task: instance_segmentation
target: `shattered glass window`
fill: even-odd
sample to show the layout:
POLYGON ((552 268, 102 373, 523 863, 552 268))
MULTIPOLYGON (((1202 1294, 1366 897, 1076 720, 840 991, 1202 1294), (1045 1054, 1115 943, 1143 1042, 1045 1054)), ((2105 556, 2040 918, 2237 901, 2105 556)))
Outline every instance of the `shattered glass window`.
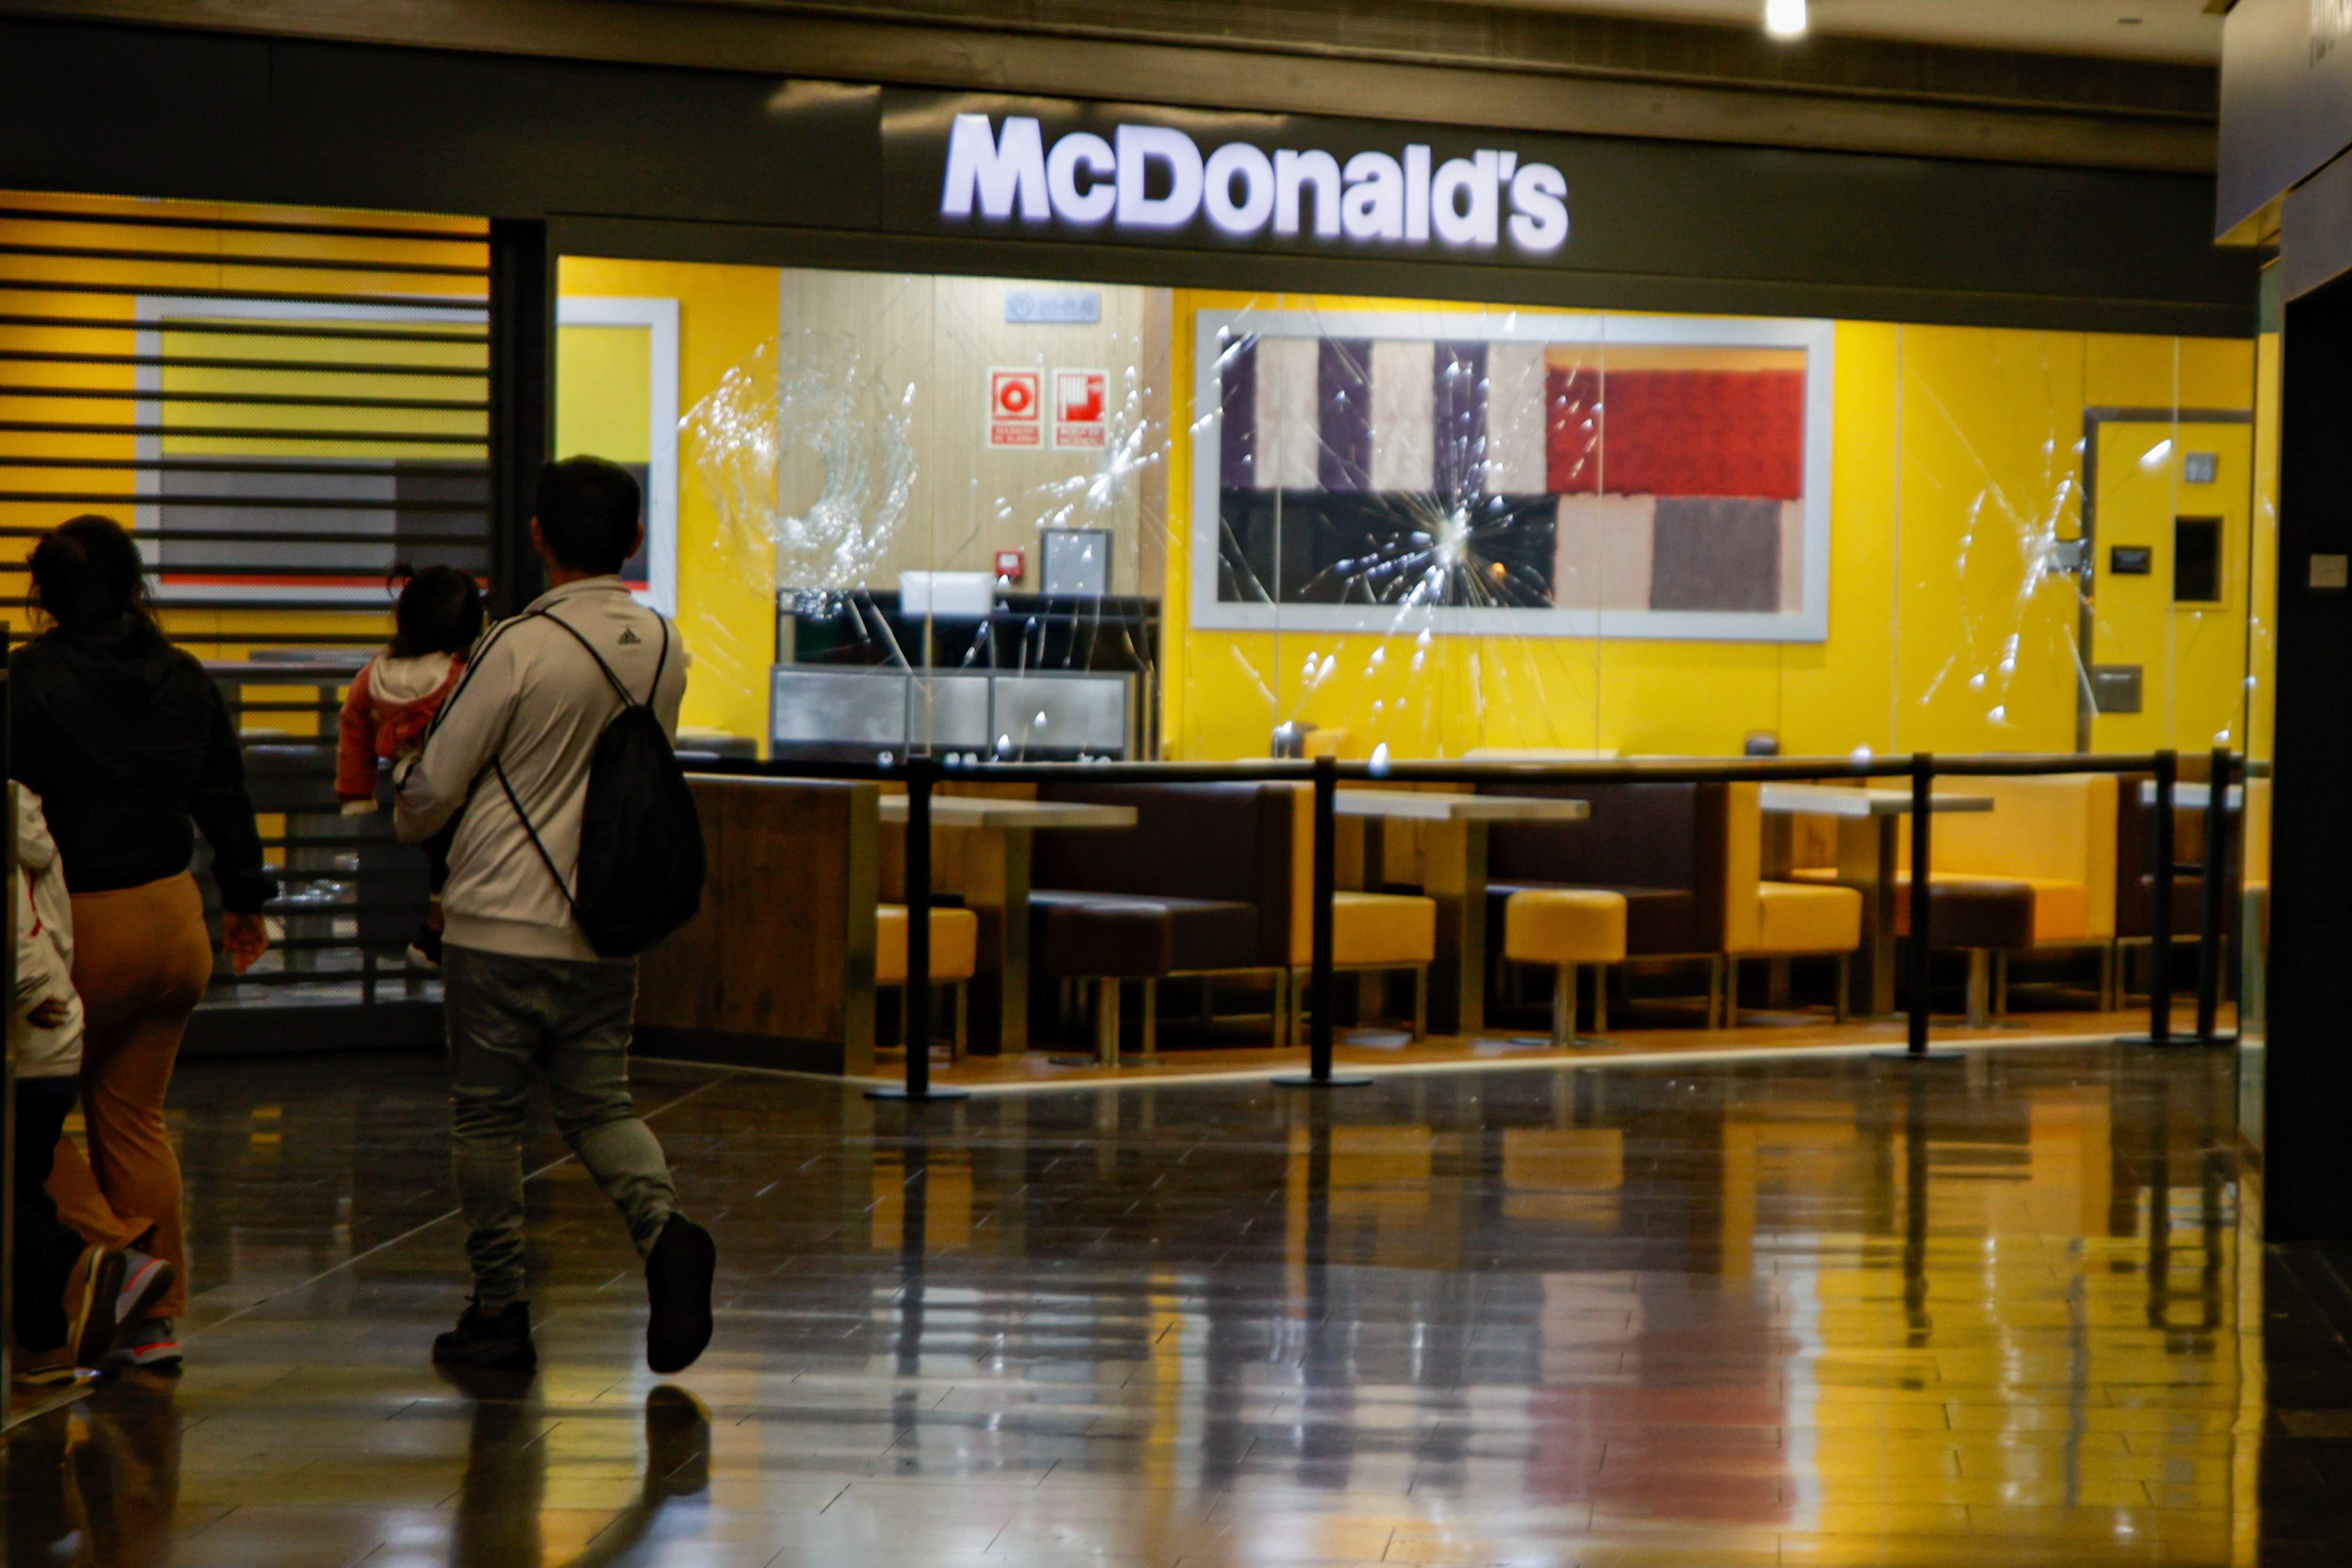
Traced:
MULTIPOLYGON (((667 497, 677 612, 698 659, 686 722, 719 743, 780 755, 859 755, 911 747, 968 756, 1247 758, 1286 747, 1353 758, 2016 752, 2265 747, 2270 479, 2256 474, 2254 344, 2240 340, 1711 315, 1540 309, 1473 303, 566 257, 564 304, 607 321, 667 300, 678 323, 666 368, 678 422, 667 497)), ((566 429, 575 403, 619 397, 614 379, 561 371, 566 429)))

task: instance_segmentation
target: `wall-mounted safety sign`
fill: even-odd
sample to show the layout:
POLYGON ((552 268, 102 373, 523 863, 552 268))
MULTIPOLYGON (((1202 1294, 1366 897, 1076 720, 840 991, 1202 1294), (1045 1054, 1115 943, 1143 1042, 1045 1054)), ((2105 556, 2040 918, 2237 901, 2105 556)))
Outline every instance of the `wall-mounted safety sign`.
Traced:
POLYGON ((1038 369, 1001 367, 989 369, 989 401, 987 423, 987 444, 992 447, 1041 448, 1044 444, 1042 372, 1038 369))
POLYGON ((1108 390, 1108 371, 1097 369, 1056 369, 1053 374, 1054 401, 1053 445, 1059 449, 1100 449, 1107 444, 1108 390))

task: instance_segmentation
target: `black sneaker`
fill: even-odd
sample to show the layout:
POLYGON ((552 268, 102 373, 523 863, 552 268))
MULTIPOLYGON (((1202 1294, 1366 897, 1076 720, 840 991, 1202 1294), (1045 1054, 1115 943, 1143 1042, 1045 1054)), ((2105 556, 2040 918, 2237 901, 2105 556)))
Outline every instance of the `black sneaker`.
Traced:
POLYGON ((674 1213, 667 1220, 645 1264, 651 1312, 647 1333, 647 1361, 653 1372, 664 1375, 678 1372, 694 1364, 712 1336, 711 1289, 715 1268, 715 1245, 709 1232, 682 1215, 674 1213))
POLYGON ((444 932, 440 927, 426 924, 417 928, 406 948, 404 956, 410 964, 422 967, 436 969, 441 967, 444 932))
POLYGON ((487 1314, 470 1301, 455 1329, 436 1336, 433 1351, 434 1362, 506 1371, 525 1371, 536 1366, 536 1353, 531 1339, 528 1302, 517 1299, 495 1314, 487 1314))

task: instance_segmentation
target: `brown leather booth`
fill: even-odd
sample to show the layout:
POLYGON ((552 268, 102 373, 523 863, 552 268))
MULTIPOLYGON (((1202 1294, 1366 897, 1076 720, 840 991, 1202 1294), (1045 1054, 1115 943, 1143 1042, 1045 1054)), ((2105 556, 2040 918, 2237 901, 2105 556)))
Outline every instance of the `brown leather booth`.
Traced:
POLYGON ((1155 1051, 1156 983, 1172 976, 1263 974, 1276 991, 1276 1017, 1291 956, 1296 788, 1286 784, 1206 783, 1130 785, 1052 784, 1039 787, 1039 800, 1128 806, 1138 811, 1135 830, 1117 834, 1042 829, 1035 833, 1030 900, 1032 969, 1043 977, 1097 981, 1097 1054, 1107 1062, 1118 1061, 1120 981, 1142 982, 1142 1053, 1155 1051))
MULTIPOLYGON (((2034 942, 2035 893, 2027 883, 1990 880, 1929 883, 1930 938, 1936 950, 1963 950, 1968 956, 1967 1023, 1979 1029, 2006 1011, 2006 968, 2010 953, 2030 950, 2034 942)), ((1907 896, 1897 907, 1897 933, 1907 936, 1910 927, 1907 896)))

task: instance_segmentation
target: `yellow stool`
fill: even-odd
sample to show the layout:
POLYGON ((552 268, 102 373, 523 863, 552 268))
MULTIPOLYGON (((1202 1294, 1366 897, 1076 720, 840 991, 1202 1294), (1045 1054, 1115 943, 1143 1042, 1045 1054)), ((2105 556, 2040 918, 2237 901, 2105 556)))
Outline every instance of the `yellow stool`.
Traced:
POLYGON ((1606 1030, 1605 967, 1625 958, 1627 904, 1622 894, 1589 889, 1528 889, 1513 894, 1507 904, 1505 953, 1507 961, 1550 967, 1556 973, 1551 1044, 1556 1047, 1608 1043, 1601 1039, 1580 1039, 1575 1034, 1578 969, 1590 964, 1600 972, 1595 989, 1595 1027, 1606 1030))
MULTIPOLYGON (((930 915, 929 977, 934 984, 947 984, 952 987, 954 1015, 951 1055, 960 1061, 967 1051, 969 1012, 967 987, 976 969, 978 921, 975 914, 967 908, 932 907, 930 915)), ((884 904, 877 906, 876 982, 877 987, 905 986, 908 977, 908 910, 903 904, 884 904)))

